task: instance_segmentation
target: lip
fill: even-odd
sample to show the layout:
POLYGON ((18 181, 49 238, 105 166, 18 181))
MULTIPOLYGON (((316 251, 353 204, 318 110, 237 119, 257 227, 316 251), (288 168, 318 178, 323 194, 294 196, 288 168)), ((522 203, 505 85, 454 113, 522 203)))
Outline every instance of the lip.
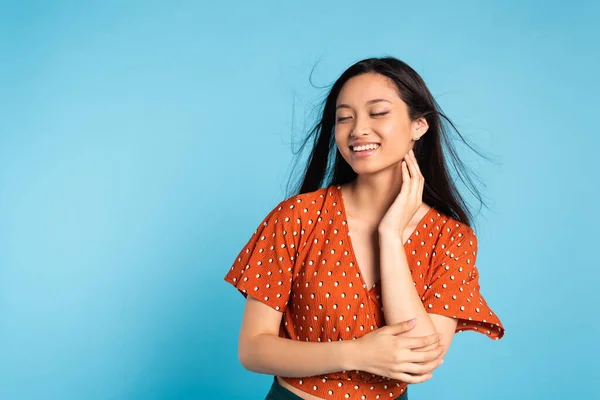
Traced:
POLYGON ((350 149, 353 158, 357 158, 360 159, 365 158, 370 156, 379 150, 381 146, 379 143, 375 142, 357 142, 352 144, 350 149), (351 148, 355 146, 365 145, 367 144, 375 144, 379 145, 376 149, 368 150, 364 151, 356 152, 351 148))
POLYGON ((379 142, 361 141, 357 141, 355 142, 351 142, 349 143, 349 147, 362 146, 362 145, 375 144, 380 145, 380 143, 379 142))

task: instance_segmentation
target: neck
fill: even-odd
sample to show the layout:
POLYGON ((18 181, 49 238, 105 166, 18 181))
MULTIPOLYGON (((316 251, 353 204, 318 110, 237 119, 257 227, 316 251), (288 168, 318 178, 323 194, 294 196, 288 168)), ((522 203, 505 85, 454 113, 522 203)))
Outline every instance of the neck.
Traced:
POLYGON ((368 221, 374 224, 378 224, 385 214, 400 192, 402 184, 402 179, 401 164, 386 171, 381 171, 376 174, 362 175, 358 175, 356 179, 348 185, 347 191, 351 205, 351 209, 354 211, 355 217, 367 222, 368 221))

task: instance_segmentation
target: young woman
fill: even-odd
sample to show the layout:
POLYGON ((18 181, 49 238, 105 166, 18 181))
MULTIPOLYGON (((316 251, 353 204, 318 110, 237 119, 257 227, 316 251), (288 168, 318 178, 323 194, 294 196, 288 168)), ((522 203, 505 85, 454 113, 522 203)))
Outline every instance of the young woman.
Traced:
POLYGON ((407 385, 426 381, 443 361, 455 332, 470 330, 482 333, 495 340, 504 335, 503 327, 480 293, 476 259, 478 243, 463 201, 449 175, 441 144, 450 144, 442 121, 443 115, 422 79, 414 70, 400 60, 388 57, 362 60, 345 71, 332 87, 323 107, 322 117, 313 130, 314 145, 299 192, 278 204, 264 219, 239 255, 224 279, 247 297, 239 340, 239 357, 243 366, 252 371, 276 376, 266 399, 407 399, 407 385))

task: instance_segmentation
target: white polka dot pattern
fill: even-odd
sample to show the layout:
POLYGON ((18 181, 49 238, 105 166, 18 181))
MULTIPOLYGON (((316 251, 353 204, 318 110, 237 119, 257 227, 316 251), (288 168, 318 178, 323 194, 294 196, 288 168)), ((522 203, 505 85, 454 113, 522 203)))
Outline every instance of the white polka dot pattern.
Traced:
POLYGON ((282 202, 265 217, 237 258, 226 277, 227 281, 232 284, 245 296, 250 295, 278 311, 283 312, 287 307, 291 289, 294 266, 294 261, 297 255, 299 241, 304 232, 301 226, 301 220, 297 218, 295 210, 298 203, 293 199, 289 199, 282 202))
POLYGON ((500 339, 504 335, 504 330, 498 319, 488 306, 485 300, 479 291, 478 272, 476 265, 476 261, 478 246, 478 240, 472 228, 454 221, 454 229, 448 226, 451 222, 447 222, 446 232, 451 235, 450 240, 451 244, 442 246, 442 259, 432 271, 429 278, 427 288, 421 299, 428 312, 458 319, 457 332, 469 330, 478 331, 496 340, 500 339))
MULTIPOLYGON (((370 288, 364 282, 351 245, 340 186, 331 186, 314 192, 294 196, 281 202, 265 218, 237 257, 225 279, 245 295, 249 295, 283 313, 281 336, 295 340, 311 342, 330 342, 340 340, 353 340, 385 325, 379 283, 370 288)), ((423 218, 404 246, 416 289, 427 311, 460 319, 457 331, 474 330, 496 339, 502 337, 504 330, 497 317, 492 312, 479 292, 478 275, 475 267, 477 240, 471 228, 431 208, 423 218)), ((362 371, 341 371, 336 373, 315 377, 300 378, 283 378, 291 385, 316 396, 328 399, 346 398, 357 399, 396 398, 406 390, 406 384, 362 371)))

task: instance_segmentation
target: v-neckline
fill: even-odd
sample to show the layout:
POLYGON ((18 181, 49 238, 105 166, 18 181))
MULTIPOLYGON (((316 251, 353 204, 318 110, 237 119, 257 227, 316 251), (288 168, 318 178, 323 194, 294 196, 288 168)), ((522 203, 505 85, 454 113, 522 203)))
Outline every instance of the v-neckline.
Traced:
MULTIPOLYGON (((381 278, 374 282, 370 288, 365 281, 356 256, 350 233, 348 218, 341 188, 341 185, 334 185, 334 189, 336 192, 336 199, 338 202, 341 210, 342 224, 343 232, 347 238, 349 250, 348 250, 352 260, 359 274, 359 277, 363 286, 367 291, 368 294, 377 287, 381 283, 381 278)), ((407 244, 411 243, 416 232, 430 214, 434 211, 434 207, 430 207, 423 217, 418 222, 406 241, 403 245, 403 248, 406 249, 407 244)))

